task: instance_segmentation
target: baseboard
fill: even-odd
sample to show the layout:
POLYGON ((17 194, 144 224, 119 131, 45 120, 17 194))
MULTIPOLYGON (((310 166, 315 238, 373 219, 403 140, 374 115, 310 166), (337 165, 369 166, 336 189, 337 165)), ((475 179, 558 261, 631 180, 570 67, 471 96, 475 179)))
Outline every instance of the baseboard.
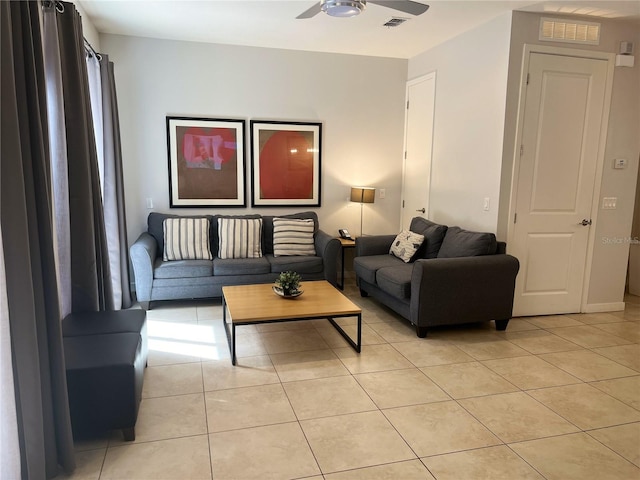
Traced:
POLYGON ((584 313, 596 313, 618 311, 623 311, 625 308, 625 302, 614 302, 610 303, 587 304, 585 307, 584 313))

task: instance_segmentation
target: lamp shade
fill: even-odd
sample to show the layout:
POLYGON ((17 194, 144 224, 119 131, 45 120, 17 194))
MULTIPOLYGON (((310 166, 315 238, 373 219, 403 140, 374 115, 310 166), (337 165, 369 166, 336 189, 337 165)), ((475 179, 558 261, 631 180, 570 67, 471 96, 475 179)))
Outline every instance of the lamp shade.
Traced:
POLYGON ((374 203, 375 197, 375 188, 369 187, 351 187, 350 201, 360 203, 374 203))

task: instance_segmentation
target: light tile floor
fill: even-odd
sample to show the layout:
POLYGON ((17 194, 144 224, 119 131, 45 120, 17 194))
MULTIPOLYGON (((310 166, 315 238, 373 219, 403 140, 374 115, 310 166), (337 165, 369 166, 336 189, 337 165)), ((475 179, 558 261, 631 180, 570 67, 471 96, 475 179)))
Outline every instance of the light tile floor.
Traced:
MULTIPOLYGON (((628 296, 625 312, 521 318, 513 319, 506 332, 496 332, 493 324, 431 329, 427 338, 419 340, 409 324, 372 299, 360 297, 354 285, 347 285, 346 294, 363 308, 363 350, 358 356, 325 320, 238 327, 239 366, 231 366, 219 301, 157 302, 148 313, 150 353, 134 443, 125 443, 118 431, 99 439, 76 443, 78 469, 71 478, 136 480, 221 479, 438 479, 593 479, 640 480, 640 297, 628 296)), ((355 333, 353 321, 344 321, 346 330, 355 333)))

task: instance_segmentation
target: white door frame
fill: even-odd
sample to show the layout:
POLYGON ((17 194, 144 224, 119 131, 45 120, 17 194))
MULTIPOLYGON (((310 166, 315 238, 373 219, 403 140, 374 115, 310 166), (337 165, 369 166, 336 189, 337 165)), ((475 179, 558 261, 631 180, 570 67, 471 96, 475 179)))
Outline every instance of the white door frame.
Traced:
POLYGON ((517 209, 516 203, 518 182, 520 166, 520 148, 522 144, 526 91, 527 72, 531 53, 536 53, 565 56, 603 60, 607 61, 607 75, 599 145, 597 156, 596 174, 594 184, 594 193, 590 213, 594 228, 590 229, 588 241, 584 279, 581 302, 581 312, 588 313, 588 297, 595 241, 596 241, 596 228, 599 209, 601 185, 602 180, 611 101, 615 59, 615 54, 610 53, 541 45, 525 44, 522 59, 516 130, 516 140, 514 144, 509 211, 507 234, 507 249, 514 240, 515 229, 514 219, 517 209))
POLYGON ((407 158, 408 137, 408 122, 409 110, 406 105, 409 101, 409 91, 410 87, 422 82, 433 79, 434 83, 434 113, 433 111, 434 120, 432 123, 432 130, 431 134, 432 138, 429 166, 429 194, 427 200, 426 211, 425 215, 429 218, 430 206, 430 198, 431 178, 433 159, 433 141, 435 129, 435 114, 436 94, 437 84, 436 71, 432 71, 424 75, 422 75, 407 82, 405 90, 405 119, 404 132, 402 180, 401 197, 399 224, 399 229, 402 230, 403 208, 405 185, 406 162, 407 158))

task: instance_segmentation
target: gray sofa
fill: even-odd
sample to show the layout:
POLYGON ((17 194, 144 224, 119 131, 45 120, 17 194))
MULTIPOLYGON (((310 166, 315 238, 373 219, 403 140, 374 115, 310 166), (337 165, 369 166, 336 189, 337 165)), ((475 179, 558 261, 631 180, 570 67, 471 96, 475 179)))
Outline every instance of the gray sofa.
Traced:
POLYGON ((187 260, 163 261, 164 238, 163 233, 163 222, 165 218, 179 216, 153 212, 148 215, 148 231, 142 233, 129 250, 135 278, 136 296, 143 308, 148 309, 151 301, 182 299, 222 297, 222 286, 274 282, 280 272, 291 270, 299 273, 303 280, 326 280, 335 286, 337 282, 337 262, 340 246, 338 239, 333 237, 319 229, 316 212, 305 212, 289 215, 281 215, 277 217, 305 219, 313 219, 315 256, 273 256, 273 216, 249 215, 228 216, 214 215, 199 215, 198 218, 205 217, 209 219, 210 230, 209 235, 211 252, 214 260, 187 260), (218 221, 220 217, 235 218, 262 218, 262 251, 264 255, 260 258, 224 259, 218 258, 218 221))
POLYGON ((408 263, 388 253, 396 235, 357 237, 354 264, 356 278, 362 297, 370 295, 408 320, 415 326, 418 337, 426 337, 428 326, 449 325, 495 320, 497 330, 505 330, 512 315, 515 280, 520 266, 517 258, 505 253, 506 243, 497 242, 493 233, 470 232, 459 228, 436 224, 417 216, 411 221, 410 230, 425 237, 425 241, 408 263))

